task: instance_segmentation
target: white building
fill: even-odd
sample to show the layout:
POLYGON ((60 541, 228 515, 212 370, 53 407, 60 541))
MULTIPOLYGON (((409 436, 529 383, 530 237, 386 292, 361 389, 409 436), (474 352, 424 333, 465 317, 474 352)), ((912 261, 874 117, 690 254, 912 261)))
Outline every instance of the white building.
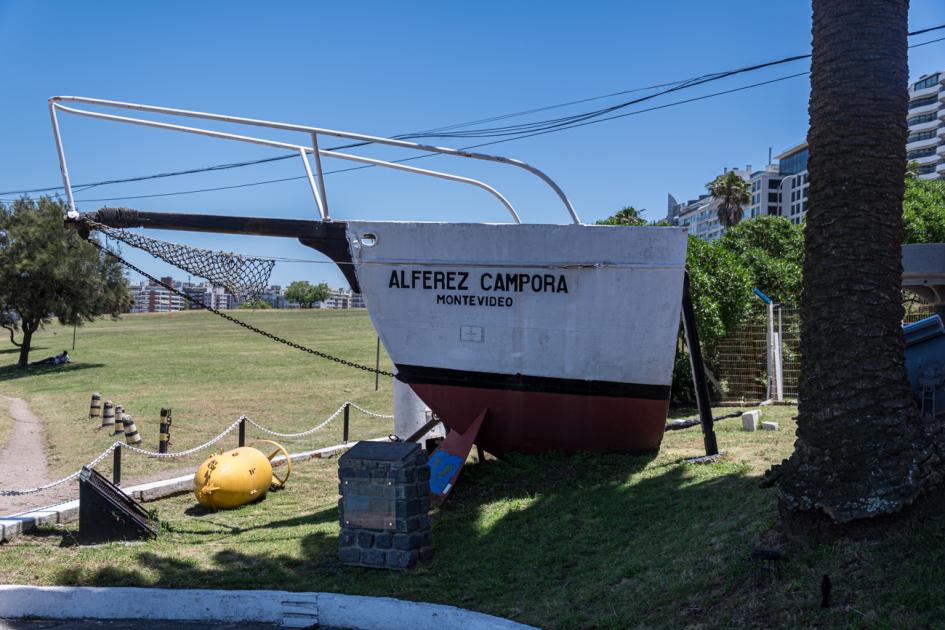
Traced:
POLYGON ((909 87, 909 111, 907 120, 909 131, 906 148, 908 161, 917 163, 919 176, 925 179, 937 179, 945 176, 945 71, 938 71, 931 74, 923 75, 909 87))
POLYGON ((800 224, 808 211, 809 177, 807 166, 809 155, 809 145, 805 142, 787 150, 776 157, 779 161, 778 169, 781 180, 779 188, 781 193, 780 215, 785 217, 795 224, 800 224))
POLYGON ((751 200, 743 215, 743 220, 759 216, 780 214, 781 176, 777 165, 769 164, 762 170, 753 172, 750 176, 751 190, 751 200))
POLYGON ((173 293, 163 286, 143 282, 130 284, 129 288, 133 302, 131 309, 131 313, 164 312, 179 311, 185 308, 183 299, 178 295, 173 293))
MULTIPOLYGON (((670 194, 667 219, 676 225, 688 228, 689 234, 710 241, 720 238, 724 230, 718 218, 719 201, 712 198, 707 194, 703 194, 696 199, 681 203, 676 203, 674 198, 670 194)), ((724 168, 723 174, 731 170, 746 180, 751 180, 751 168, 749 164, 744 170, 724 168)))
POLYGON ((337 309, 358 308, 364 308, 364 303, 361 294, 355 293, 349 289, 332 289, 329 299, 319 303, 319 308, 337 309))

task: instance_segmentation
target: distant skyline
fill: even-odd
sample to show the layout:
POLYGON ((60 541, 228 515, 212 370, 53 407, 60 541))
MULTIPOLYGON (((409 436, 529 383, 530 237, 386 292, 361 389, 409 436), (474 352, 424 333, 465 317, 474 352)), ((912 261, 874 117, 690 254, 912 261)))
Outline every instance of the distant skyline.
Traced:
MULTIPOLYGON (((416 131, 657 84, 810 52, 810 5, 806 2, 766 3, 735 1, 720 6, 695 0, 666 3, 404 3, 365 2, 337 4, 228 2, 224 12, 220 5, 179 2, 94 2, 0 0, 0 82, 5 88, 0 107, 0 192, 61 184, 46 105, 53 94, 76 94, 292 122, 383 135, 416 131)), ((668 192, 681 201, 705 193, 704 185, 726 167, 764 167, 770 146, 774 155, 806 139, 809 78, 802 76, 743 91, 580 128, 486 147, 481 150, 524 160, 546 171, 562 186, 585 222, 592 222, 628 205, 647 209, 648 220, 662 217, 668 192)), ((73 182, 82 183, 273 156, 283 151, 67 117, 61 122, 73 182)), ((413 175, 372 169, 328 176, 326 189, 332 214, 337 219, 506 221, 502 207, 482 191, 413 175)), ((189 195, 79 203, 79 210, 92 211, 107 203, 151 210, 315 219, 317 212, 304 180, 276 184, 189 195)), ((296 278, 347 287, 341 273, 321 255, 291 240, 149 231, 149 236, 206 248, 318 262, 277 264, 271 282, 284 286, 296 278)), ((507 196, 527 222, 567 222, 563 206, 535 179, 508 167, 437 156, 413 164, 483 179, 507 196)), ((78 200, 167 193, 302 175, 297 159, 239 169, 95 188, 76 194, 78 200)), ((808 71, 808 59, 739 77, 734 77, 652 101, 652 106, 808 71)), ((488 126, 523 123, 597 109, 648 92, 639 92, 495 122, 488 126)), ((910 78, 945 67, 945 41, 910 50, 910 78)), ((938 0, 913 0, 909 18, 912 30, 945 23, 945 4, 938 0)), ((129 259, 157 277, 183 273, 126 246, 129 259)), ((367 156, 397 159, 411 154, 373 147, 355 150, 367 156)), ((490 139, 432 139, 430 143, 459 147, 490 139)), ((944 36, 941 31, 910 39, 911 44, 944 36)), ((325 169, 344 168, 349 163, 326 159, 325 169)))

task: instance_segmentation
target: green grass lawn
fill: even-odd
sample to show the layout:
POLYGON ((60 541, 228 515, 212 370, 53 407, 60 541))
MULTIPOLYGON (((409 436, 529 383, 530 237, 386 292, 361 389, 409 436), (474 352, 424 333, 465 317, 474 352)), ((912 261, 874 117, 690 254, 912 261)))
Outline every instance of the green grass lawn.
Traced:
MULTIPOLYGON (((202 513, 190 494, 149 504, 163 523, 160 537, 151 543, 74 546, 75 526, 45 528, 0 547, 0 583, 288 589, 382 595, 457 605, 551 628, 698 627, 931 627, 945 618, 945 521, 911 519, 885 540, 834 543, 807 548, 784 546, 778 535, 775 493, 757 487, 763 471, 792 452, 795 408, 765 408, 763 419, 781 422, 780 432, 742 433, 738 419, 720 421, 717 434, 726 458, 708 465, 687 464, 683 459, 703 452, 699 427, 667 433, 659 454, 515 456, 468 465, 452 497, 433 513, 435 561, 407 575, 345 567, 337 563, 337 460, 319 460, 298 464, 286 490, 270 494, 263 502, 228 512, 202 513), (753 548, 782 548, 784 556, 767 580, 749 558, 753 548), (833 606, 820 609, 820 582, 826 573, 834 584, 833 606)), ((119 322, 101 321, 80 330, 73 366, 41 370, 0 366, 0 393, 24 397, 46 421, 53 472, 70 473, 113 440, 90 426, 86 410, 92 390, 124 404, 134 414, 147 445, 156 446, 159 407, 174 407, 174 449, 185 449, 208 438, 242 412, 284 432, 308 428, 348 398, 382 412, 391 410, 391 383, 383 378, 380 392, 373 392, 373 376, 306 356, 245 332, 208 314, 191 313, 127 316, 119 322)), ((375 335, 364 312, 261 312, 239 314, 274 333, 365 364, 374 360, 375 335)), ((173 464, 126 456, 126 477, 195 467, 203 455, 173 464)), ((71 330, 52 327, 38 338, 37 360, 71 346, 71 330)), ((353 414, 355 437, 388 434, 390 423, 353 414)), ((340 422, 313 439, 286 443, 293 450, 339 442, 340 422)), ((0 361, 13 362, 15 354, 0 347, 0 361)))
POLYGON ((452 497, 434 513, 434 563, 407 574, 346 567, 337 564, 337 461, 323 460, 298 464, 287 488, 254 505, 215 514, 202 513, 189 495, 152 503, 163 525, 156 542, 79 547, 72 544, 75 527, 47 528, 0 548, 0 583, 291 589, 389 596, 457 605, 551 628, 698 627, 930 627, 940 623, 945 607, 940 587, 945 581, 945 523, 934 520, 911 525, 884 541, 835 543, 806 549, 787 547, 774 576, 761 581, 748 556, 754 548, 780 547, 774 492, 757 487, 761 473, 792 450, 795 408, 765 409, 764 418, 781 422, 780 432, 743 433, 738 419, 719 422, 718 437, 727 457, 709 465, 686 464, 683 457, 701 454, 702 442, 699 427, 668 433, 660 453, 640 456, 549 455, 516 456, 467 465, 452 497), (834 584, 833 606, 820 609, 820 581, 826 573, 834 584))
MULTIPOLYGON (((348 399, 370 409, 390 414, 392 407, 392 386, 389 378, 380 377, 380 391, 374 392, 374 375, 319 359, 244 330, 209 313, 193 311, 180 313, 127 315, 116 321, 104 319, 80 328, 75 351, 69 351, 75 363, 61 367, 35 367, 24 371, 15 366, 17 356, 8 340, 0 343, 0 393, 24 398, 45 421, 51 475, 67 475, 97 455, 115 439, 87 419, 92 391, 123 405, 134 418, 147 448, 157 450, 160 407, 173 408, 172 450, 183 450, 207 441, 243 413, 280 432, 296 432, 314 426, 348 399)), ((374 365, 377 336, 365 311, 285 310, 235 311, 234 315, 273 333, 346 359, 374 365)), ((72 329, 53 325, 36 336, 33 361, 72 348, 72 329)), ((181 460, 162 462, 127 456, 122 465, 127 482, 141 474, 180 468, 181 460)), ((389 422, 352 412, 352 438, 386 436, 391 430, 389 422)), ((341 419, 310 438, 285 442, 292 451, 340 443, 341 419)), ((205 454, 184 461, 182 465, 195 467, 205 454)), ((390 362, 382 349, 381 367, 390 371, 390 362)))

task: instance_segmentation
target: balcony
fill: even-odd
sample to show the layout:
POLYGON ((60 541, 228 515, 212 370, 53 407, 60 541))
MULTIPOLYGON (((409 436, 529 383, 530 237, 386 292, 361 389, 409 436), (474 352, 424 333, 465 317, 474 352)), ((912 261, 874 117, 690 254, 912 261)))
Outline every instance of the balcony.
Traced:
POLYGON ((909 152, 920 149, 937 146, 940 141, 939 137, 933 135, 933 137, 915 141, 907 144, 906 147, 907 152, 909 152))
POLYGON ((910 133, 918 133, 918 132, 934 130, 940 126, 941 122, 937 119, 933 119, 932 121, 910 125, 908 128, 910 133))
POLYGON ((912 109, 909 110, 908 114, 910 117, 915 116, 921 115, 921 114, 938 112, 938 113, 941 118, 942 112, 938 110, 942 104, 940 101, 935 101, 933 103, 912 109))
POLYGON ((940 156, 945 155, 945 144, 939 144, 936 150, 938 155, 940 156))
POLYGON ((910 100, 916 99, 937 94, 939 88, 939 84, 938 84, 918 90, 914 91, 910 90, 909 95, 910 100))
POLYGON ((910 162, 914 162, 920 165, 933 164, 937 162, 941 159, 941 156, 937 154, 933 154, 931 155, 922 157, 918 157, 909 159, 910 162))
POLYGON ((945 161, 941 162, 936 165, 936 172, 941 175, 941 174, 945 173, 945 161))

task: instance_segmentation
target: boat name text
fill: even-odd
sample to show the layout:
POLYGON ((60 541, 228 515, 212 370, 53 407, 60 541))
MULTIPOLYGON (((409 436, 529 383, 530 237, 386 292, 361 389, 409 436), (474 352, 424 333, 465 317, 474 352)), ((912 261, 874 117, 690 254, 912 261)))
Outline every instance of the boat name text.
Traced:
MULTIPOLYGON (((528 291, 536 293, 569 293, 565 274, 501 273, 484 272, 479 275, 478 282, 473 284, 474 289, 490 292, 520 293, 528 291)), ((460 291, 470 291, 470 273, 465 271, 399 270, 391 270, 388 288, 460 291)))

